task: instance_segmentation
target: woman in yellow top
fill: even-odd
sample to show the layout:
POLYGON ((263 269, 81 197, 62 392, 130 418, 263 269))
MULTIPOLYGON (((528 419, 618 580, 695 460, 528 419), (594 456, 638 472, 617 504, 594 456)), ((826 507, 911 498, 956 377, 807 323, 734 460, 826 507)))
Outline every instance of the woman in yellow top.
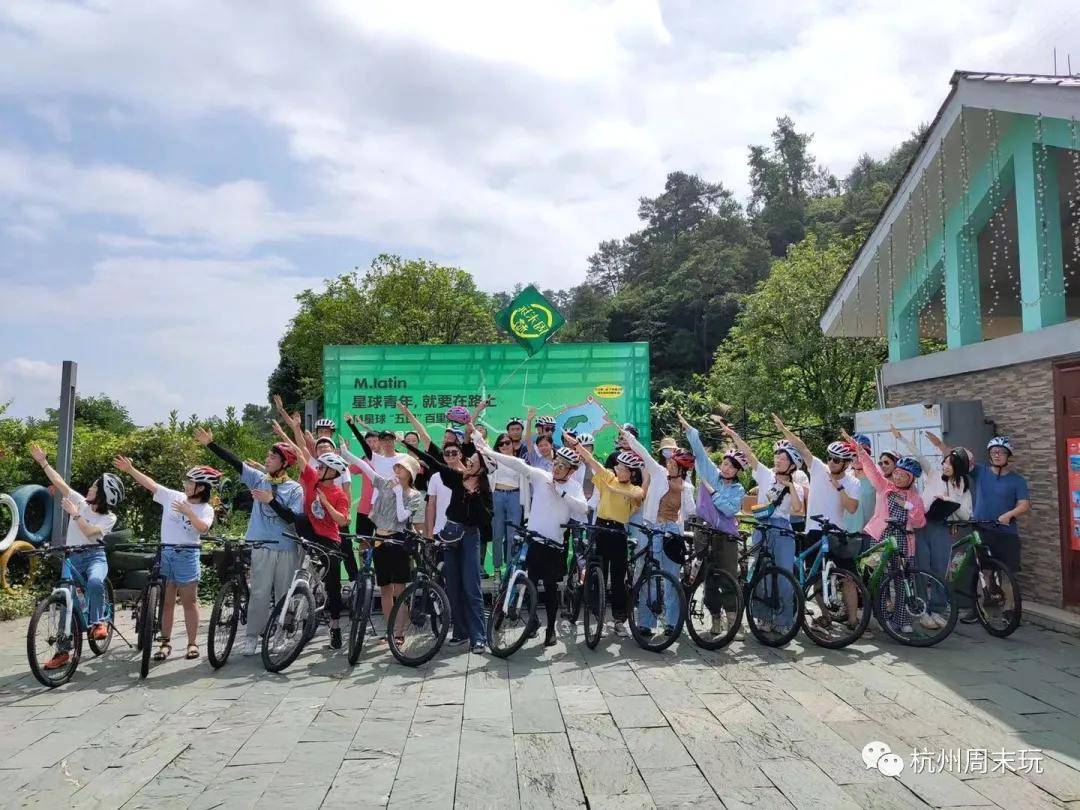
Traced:
POLYGON ((592 454, 573 437, 564 432, 563 443, 575 450, 593 474, 593 484, 599 492, 596 525, 607 529, 595 532, 597 549, 603 558, 603 568, 611 594, 611 602, 615 633, 621 636, 627 636, 626 620, 628 599, 626 583, 628 562, 627 539, 627 524, 631 516, 641 505, 645 495, 642 487, 631 483, 632 471, 643 469, 644 463, 640 457, 629 451, 620 452, 613 470, 607 469, 594 458, 592 454))

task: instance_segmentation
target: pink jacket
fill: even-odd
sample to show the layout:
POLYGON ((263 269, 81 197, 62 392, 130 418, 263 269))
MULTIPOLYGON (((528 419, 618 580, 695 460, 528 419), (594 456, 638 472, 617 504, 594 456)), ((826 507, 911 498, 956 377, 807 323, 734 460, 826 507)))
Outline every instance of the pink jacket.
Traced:
MULTIPOLYGON (((903 495, 909 507, 907 528, 909 532, 924 527, 926 523, 925 506, 918 492, 912 488, 902 490, 884 476, 878 465, 860 443, 858 449, 859 457, 864 471, 876 492, 876 502, 873 516, 863 531, 879 541, 885 531, 888 515, 888 507, 887 500, 890 493, 897 492, 903 495)), ((908 557, 914 554, 914 543, 909 542, 906 551, 908 557)))

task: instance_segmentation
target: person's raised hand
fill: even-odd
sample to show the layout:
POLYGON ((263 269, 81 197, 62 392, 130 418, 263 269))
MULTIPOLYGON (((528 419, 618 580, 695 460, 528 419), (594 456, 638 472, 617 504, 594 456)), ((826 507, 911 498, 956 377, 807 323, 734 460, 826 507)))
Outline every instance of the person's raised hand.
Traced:
POLYGON ((344 416, 344 421, 349 424, 353 423, 354 419, 353 415, 350 413, 346 413, 344 416))
POLYGON ((291 438, 284 430, 277 420, 272 420, 271 425, 272 428, 275 433, 286 442, 291 442, 291 438))
POLYGON ((848 442, 854 445, 857 444, 851 435, 845 430, 841 429, 839 433, 841 437, 844 441, 848 442))
POLYGON ((902 438, 901 433, 894 424, 890 423, 890 432, 894 438, 898 439, 902 438))
POLYGON ((531 420, 536 416, 537 411, 536 407, 530 407, 527 412, 527 418, 531 420))
POLYGON ((774 425, 782 434, 786 434, 788 432, 786 427, 782 420, 776 413, 772 413, 771 416, 774 425))
POLYGON ((61 502, 62 507, 66 513, 72 517, 78 516, 79 508, 69 497, 64 497, 61 502))
POLYGON ((47 458, 45 453, 40 446, 35 442, 31 442, 29 446, 29 452, 34 461, 41 465, 47 464, 47 458))
POLYGON ((122 472, 128 473, 130 474, 133 468, 133 461, 128 457, 120 455, 114 458, 113 463, 114 467, 122 472))
POLYGON ((272 490, 258 489, 252 489, 250 492, 254 500, 264 504, 269 504, 274 496, 272 490))
POLYGON ((691 426, 680 412, 677 412, 676 415, 678 422, 680 426, 684 432, 689 430, 691 426))
POLYGON ((193 434, 195 439, 203 446, 208 446, 214 440, 212 431, 210 429, 201 427, 195 427, 193 434))
POLYGON ((575 437, 571 435, 568 431, 564 430, 562 432, 562 441, 564 445, 572 448, 580 446, 580 441, 575 437))

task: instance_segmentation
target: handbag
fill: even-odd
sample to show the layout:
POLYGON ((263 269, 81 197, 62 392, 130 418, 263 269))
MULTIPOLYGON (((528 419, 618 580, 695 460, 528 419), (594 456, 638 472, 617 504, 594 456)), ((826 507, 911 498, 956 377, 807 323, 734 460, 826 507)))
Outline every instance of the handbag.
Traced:
POLYGON ((443 545, 453 545, 458 543, 463 537, 465 533, 465 526, 454 521, 447 520, 442 530, 436 536, 443 545))

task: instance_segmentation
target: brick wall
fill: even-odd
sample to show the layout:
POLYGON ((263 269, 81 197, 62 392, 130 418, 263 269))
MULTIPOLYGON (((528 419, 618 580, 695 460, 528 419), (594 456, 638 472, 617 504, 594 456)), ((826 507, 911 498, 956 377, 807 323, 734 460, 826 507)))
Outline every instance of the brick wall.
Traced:
POLYGON ((1052 365, 1048 359, 1032 362, 889 387, 885 399, 889 407, 938 400, 981 399, 986 417, 997 423, 998 431, 1010 437, 1015 452, 1012 467, 1028 480, 1032 504, 1031 512, 1020 520, 1022 555, 1021 587, 1026 598, 1052 606, 1062 606, 1061 555, 1052 365))

